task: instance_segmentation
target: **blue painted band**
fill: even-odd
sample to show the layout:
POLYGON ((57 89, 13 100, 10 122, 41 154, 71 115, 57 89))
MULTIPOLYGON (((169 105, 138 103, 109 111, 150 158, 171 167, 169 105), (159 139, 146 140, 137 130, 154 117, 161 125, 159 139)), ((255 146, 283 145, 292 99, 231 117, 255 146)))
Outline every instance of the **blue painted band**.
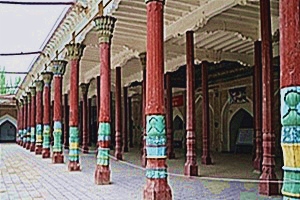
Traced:
POLYGON ((54 124, 54 129, 62 129, 62 123, 59 121, 55 121, 54 124))
POLYGON ((147 169, 146 172, 146 177, 152 179, 150 178, 155 179, 162 179, 167 178, 168 174, 167 173, 167 169, 163 168, 164 169, 147 169))
POLYGON ((98 133, 98 142, 100 138, 99 137, 100 136, 110 136, 111 132, 111 130, 110 123, 104 122, 100 122, 99 124, 98 133))
POLYGON ((281 89, 281 122, 283 126, 300 126, 300 87, 298 86, 294 86, 290 87, 286 87, 281 89))
POLYGON ((300 126, 283 126, 281 132, 281 143, 300 143, 300 126))
POLYGON ((147 157, 150 158, 161 157, 165 157, 166 155, 166 147, 151 147, 147 146, 146 149, 147 153, 147 157))
POLYGON ((98 135, 98 141, 110 141, 111 140, 111 136, 102 135, 98 135))
POLYGON ((291 172, 300 173, 300 168, 296 168, 283 166, 282 168, 284 171, 291 172))

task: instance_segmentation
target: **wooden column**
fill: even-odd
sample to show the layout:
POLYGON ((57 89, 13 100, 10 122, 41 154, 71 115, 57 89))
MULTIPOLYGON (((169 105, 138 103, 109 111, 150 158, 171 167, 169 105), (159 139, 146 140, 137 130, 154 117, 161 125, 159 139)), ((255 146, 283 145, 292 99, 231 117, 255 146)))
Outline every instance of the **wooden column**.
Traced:
POLYGON ((129 151, 128 146, 128 101, 127 103, 128 95, 128 89, 127 87, 123 87, 123 102, 124 106, 123 121, 123 131, 122 131, 124 136, 123 140, 124 142, 123 146, 124 152, 128 152, 129 151))
POLYGON ((35 144, 36 140, 35 142, 36 134, 35 130, 36 122, 36 88, 35 86, 31 86, 30 88, 31 96, 31 125, 30 123, 31 127, 31 131, 30 148, 30 152, 34 152, 35 150, 35 144))
POLYGON ((110 95, 111 87, 111 80, 110 73, 111 67, 111 62, 110 58, 111 54, 111 41, 113 34, 114 27, 116 20, 115 18, 108 16, 99 16, 94 19, 95 25, 95 29, 98 33, 99 38, 100 58, 100 72, 101 76, 100 83, 101 88, 100 91, 100 97, 99 122, 98 139, 98 143, 97 164, 95 174, 95 182, 97 185, 110 184, 110 174, 109 159, 111 128, 111 110, 110 105, 111 93, 110 95))
POLYGON ((171 75, 172 74, 168 73, 166 75, 166 97, 167 102, 166 103, 166 116, 167 134, 167 155, 168 159, 174 159, 175 157, 175 155, 173 145, 173 116, 172 97, 172 92, 171 79, 171 75))
POLYGON ((202 133, 203 147, 201 163, 205 165, 209 165, 212 164, 210 153, 210 126, 209 107, 209 102, 208 83, 208 64, 206 61, 202 62, 202 133))
POLYGON ((92 133, 92 126, 91 128, 92 124, 91 126, 92 122, 92 98, 88 98, 87 107, 87 131, 89 135, 88 140, 88 146, 91 146, 93 136, 92 133))
POLYGON ((37 94, 36 92, 36 137, 35 154, 37 155, 41 155, 42 153, 42 145, 43 139, 42 135, 43 131, 43 90, 44 84, 43 80, 36 80, 35 82, 37 94))
POLYGON ((27 110, 27 95, 23 95, 23 132, 22 145, 24 149, 26 146, 27 138, 26 140, 27 134, 27 117, 28 119, 27 110))
POLYGON ((281 119, 282 129, 281 144, 283 152, 284 162, 284 168, 283 166, 284 174, 282 192, 284 199, 300 199, 300 143, 300 59, 300 0, 280 0, 280 59, 281 70, 280 77, 281 99, 281 119))
POLYGON ((18 143, 21 147, 23 142, 23 140, 22 142, 23 138, 23 106, 24 102, 23 104, 23 99, 20 98, 19 101, 19 113, 20 111, 19 118, 19 143, 18 143))
POLYGON ((128 97, 128 120, 129 128, 128 126, 129 130, 129 147, 132 148, 133 148, 133 128, 132 113, 132 97, 128 97))
POLYGON ((63 109, 64 115, 63 113, 64 117, 64 123, 63 121, 64 127, 64 149, 69 149, 69 111, 68 98, 68 94, 64 94, 64 111, 63 109))
POLYGON ((69 154, 68 171, 80 171, 79 154, 79 140, 78 121, 78 117, 79 95, 79 63, 84 51, 85 45, 78 43, 71 43, 64 46, 67 50, 67 56, 69 60, 70 66, 70 109, 69 114, 70 112, 69 119, 69 154))
MULTIPOLYGON (((97 115, 97 119, 100 119, 99 118, 100 104, 100 98, 101 100, 100 93, 100 76, 97 76, 96 82, 97 86, 97 91, 96 102, 97 112, 96 110, 97 115)), ((99 121, 97 120, 97 126, 98 128, 99 126, 99 121)))
POLYGON ((145 111, 146 117, 146 127, 147 135, 146 139, 147 161, 146 172, 147 182, 144 191, 144 200, 172 200, 172 192, 167 180, 166 149, 165 113, 164 96, 164 49, 163 40, 164 24, 163 20, 164 16, 164 0, 146 0, 147 8, 147 61, 146 84, 146 107, 145 111))
POLYGON ((254 98, 253 104, 254 118, 255 140, 255 157, 253 162, 253 166, 255 170, 261 172, 262 168, 262 73, 261 52, 261 42, 257 40, 254 44, 254 62, 253 85, 253 93, 254 95, 253 100, 254 98))
MULTIPOLYGON (((116 141, 115 149, 115 157, 120 160, 123 160, 122 145, 122 115, 121 96, 121 67, 116 67, 116 74, 115 97, 115 143, 116 141)), ((124 123, 126 123, 126 118, 124 118, 124 123)), ((124 104, 124 109, 126 108, 124 104)))
POLYGON ((44 81, 43 100, 43 124, 43 141, 42 158, 50 158, 50 117, 51 97, 51 83, 53 75, 53 73, 48 71, 44 71, 46 72, 42 72, 43 81, 44 81))
POLYGON ((53 120, 54 123, 53 128, 53 140, 54 138, 53 153, 52 162, 55 163, 64 163, 63 149, 62 146, 62 78, 65 72, 66 66, 68 62, 63 60, 53 60, 52 62, 51 60, 52 71, 54 75, 54 91, 53 120))
POLYGON ((194 53, 193 32, 189 30, 186 34, 186 59, 187 63, 186 70, 186 100, 187 104, 186 113, 186 146, 187 150, 186 155, 186 161, 184 169, 184 174, 190 176, 197 176, 198 174, 198 168, 196 156, 195 133, 195 98, 194 67, 194 53))
POLYGON ((88 92, 89 84, 83 83, 80 85, 82 96, 82 121, 82 151, 83 153, 87 153, 89 152, 88 143, 89 138, 88 127, 88 113, 87 100, 88 102, 87 96, 88 92))
POLYGON ((272 58, 273 60, 272 51, 271 24, 270 4, 270 0, 260 1, 260 6, 262 45, 262 79, 263 85, 262 89, 263 93, 263 100, 262 104, 263 112, 262 126, 263 138, 263 154, 262 173, 260 177, 259 190, 259 194, 266 195, 275 195, 279 193, 277 179, 275 172, 275 139, 273 113, 274 92, 273 69, 272 58))
POLYGON ((146 126, 146 117, 145 113, 146 103, 146 72, 147 56, 146 52, 144 52, 139 55, 141 64, 143 69, 143 73, 142 90, 142 128, 143 126, 141 137, 141 155, 142 155, 141 159, 141 163, 142 167, 146 167, 147 163, 147 158, 146 160, 147 155, 146 148, 146 133, 147 135, 146 126))
POLYGON ((26 146, 25 146, 28 151, 30 149, 30 145, 31 131, 31 93, 29 92, 27 92, 27 126, 26 130, 27 128, 26 137, 26 146))

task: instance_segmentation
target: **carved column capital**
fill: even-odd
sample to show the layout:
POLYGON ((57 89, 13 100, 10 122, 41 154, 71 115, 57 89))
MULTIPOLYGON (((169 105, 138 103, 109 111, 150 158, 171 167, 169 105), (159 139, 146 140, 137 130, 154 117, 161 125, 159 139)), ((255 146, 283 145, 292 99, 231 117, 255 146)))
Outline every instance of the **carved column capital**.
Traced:
POLYGON ((99 16, 94 19, 95 25, 95 29, 98 33, 99 43, 110 43, 112 38, 115 24, 116 20, 116 18, 109 16, 99 16))
POLYGON ((22 95, 23 101, 23 105, 27 104, 27 95, 25 94, 22 95))
POLYGON ((82 95, 86 95, 88 92, 89 84, 85 83, 81 83, 80 86, 82 95))
POLYGON ((54 60, 52 61, 51 61, 50 65, 53 73, 55 77, 56 76, 63 76, 65 72, 66 66, 68 62, 64 60, 54 60))
POLYGON ((140 61, 142 65, 143 69, 146 68, 147 54, 146 52, 143 52, 139 54, 140 61))
POLYGON ((23 99, 19 99, 19 106, 22 107, 23 107, 23 99))
POLYGON ((53 76, 53 73, 49 71, 46 71, 41 73, 44 83, 44 86, 50 86, 53 76))
POLYGON ((35 86, 31 86, 29 87, 31 95, 31 96, 35 96, 36 94, 36 87, 35 86))
POLYGON ((36 91, 38 92, 43 91, 43 87, 44 85, 43 80, 36 80, 35 83, 36 87, 36 91))
POLYGON ((31 92, 30 91, 26 92, 27 94, 27 102, 30 103, 31 101, 31 92))
POLYGON ((83 51, 86 46, 86 45, 79 43, 72 43, 65 45, 66 50, 67 48, 67 56, 69 60, 80 60, 83 54, 83 51))

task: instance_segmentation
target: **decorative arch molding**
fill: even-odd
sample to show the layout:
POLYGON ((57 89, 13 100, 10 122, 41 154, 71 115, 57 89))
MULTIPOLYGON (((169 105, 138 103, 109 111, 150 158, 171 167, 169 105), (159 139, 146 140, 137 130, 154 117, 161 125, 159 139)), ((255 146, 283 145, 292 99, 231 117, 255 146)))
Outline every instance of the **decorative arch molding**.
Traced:
POLYGON ((16 129, 17 127, 17 120, 15 118, 8 114, 6 114, 1 117, 0 118, 0 127, 4 122, 8 121, 15 126, 16 129))
POLYGON ((230 104, 230 100, 229 99, 227 100, 222 108, 221 113, 221 130, 222 146, 222 150, 229 151, 230 151, 230 123, 234 115, 241 109, 245 110, 247 112, 253 117, 253 103, 251 99, 247 97, 245 98, 249 101, 247 103, 239 104, 230 104))
MULTIPOLYGON (((196 106, 198 102, 201 98, 202 100, 202 95, 200 95, 196 98, 195 102, 196 106)), ((214 114, 214 110, 211 104, 209 104, 209 107, 212 113, 213 116, 214 114)), ((202 105, 202 102, 201 103, 202 105)), ((197 107, 196 108, 197 110, 197 107)))

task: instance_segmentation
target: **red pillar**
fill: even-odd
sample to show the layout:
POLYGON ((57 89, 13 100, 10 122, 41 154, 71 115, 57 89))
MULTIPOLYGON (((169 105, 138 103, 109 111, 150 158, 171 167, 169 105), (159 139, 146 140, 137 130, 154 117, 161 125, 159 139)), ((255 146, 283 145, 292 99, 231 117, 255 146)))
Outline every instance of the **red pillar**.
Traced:
POLYGON ((44 83, 43 100, 44 100, 43 111, 43 141, 42 158, 50 158, 50 117, 51 97, 51 83, 53 75, 53 73, 48 71, 44 72, 42 72, 42 75, 44 83))
POLYGON ((284 171, 283 186, 281 191, 285 200, 289 199, 293 200, 300 199, 300 136, 299 132, 300 128, 300 75, 300 59, 299 61, 300 53, 300 0, 280 0, 280 67, 281 71, 280 76, 281 102, 281 122, 282 126, 281 137, 281 145, 283 153, 284 166, 283 169, 284 171))
POLYGON ((99 122, 98 139, 98 143, 97 164, 95 172, 95 183, 98 185, 109 184, 110 182, 109 152, 110 149, 111 123, 110 93, 111 89, 110 65, 111 43, 112 36, 116 19, 112 17, 108 16, 99 16, 94 19, 95 23, 95 27, 99 34, 100 61, 100 72, 101 76, 100 83, 101 88, 100 91, 100 99, 99 122))
POLYGON ((190 176, 197 176, 198 174, 198 168, 196 156, 195 133, 195 94, 194 71, 194 53, 193 32, 189 30, 186 34, 186 58, 187 62, 186 71, 186 100, 187 104, 186 113, 186 132, 187 130, 186 137, 186 146, 187 150, 186 155, 186 161, 184 169, 184 174, 190 176))
POLYGON ((147 56, 146 52, 144 52, 139 55, 141 64, 143 69, 143 73, 142 90, 142 123, 143 131, 141 137, 141 155, 142 155, 141 159, 141 163, 142 167, 146 167, 147 163, 147 158, 146 160, 147 155, 146 148, 146 118, 145 114, 146 100, 146 70, 147 56))
POLYGON ((129 130, 128 128, 129 132, 129 147, 132 148, 133 148, 133 128, 132 113, 132 97, 128 97, 128 126, 129 130))
POLYGON ((63 109, 64 115, 63 113, 64 119, 64 123, 63 121, 64 127, 64 149, 69 149, 69 111, 68 98, 68 94, 64 94, 64 105, 63 109))
POLYGON ((261 56, 261 42, 257 40, 254 44, 254 60, 255 66, 254 64, 253 83, 253 90, 254 98, 253 104, 254 118, 255 140, 255 157, 253 162, 253 166, 255 170, 261 172, 262 166, 262 72, 261 67, 262 69, 261 56))
POLYGON ((273 78, 272 49, 271 26, 270 0, 263 0, 265 1, 260 1, 261 21, 262 48, 262 74, 263 88, 262 86, 263 94, 263 102, 262 106, 263 110, 262 129, 263 135, 263 154, 262 173, 260 177, 259 190, 259 194, 266 195, 275 195, 279 193, 278 186, 277 179, 274 168, 275 168, 275 139, 273 119, 273 109, 274 83, 273 78))
POLYGON ((26 147, 27 139, 27 120, 28 116, 27 112, 28 114, 27 110, 28 106, 27 99, 27 95, 23 95, 23 102, 24 102, 23 106, 24 104, 23 109, 23 140, 22 140, 23 142, 22 145, 24 149, 26 147))
MULTIPOLYGON (((115 95, 115 140, 116 144, 115 149, 115 157, 120 160, 124 159, 123 158, 122 147, 122 119, 121 92, 121 67, 116 67, 116 76, 115 95)), ((124 104, 124 111, 127 107, 126 104, 125 106, 124 104)), ((123 119, 124 123, 126 123, 126 118, 123 119)))
POLYGON ((19 143, 17 143, 21 146, 22 146, 23 134, 23 105, 24 107, 23 99, 19 99, 19 110, 20 114, 19 118, 20 116, 19 121, 19 143))
POLYGON ((210 135, 209 106, 209 102, 208 83, 208 64, 205 60, 203 63, 202 61, 202 129, 203 149, 201 163, 205 165, 209 165, 212 164, 211 158, 210 155, 210 135))
POLYGON ((26 137, 26 146, 25 146, 28 151, 30 149, 30 145, 31 129, 31 93, 29 92, 27 92, 27 125, 26 130, 27 128, 26 137))
POLYGON ((52 62, 51 60, 52 71, 54 75, 54 91, 53 120, 53 140, 54 138, 53 153, 52 162, 55 163, 64 163, 63 149, 62 146, 62 78, 65 72, 66 64, 67 66, 67 61, 61 60, 53 60, 52 62))
POLYGON ((172 74, 168 73, 166 75, 166 93, 167 97, 166 108, 166 116, 167 134, 167 157, 170 159, 174 159, 175 157, 175 155, 173 145, 173 116, 172 97, 172 92, 171 79, 171 75, 172 74))
POLYGON ((20 105, 18 100, 16 98, 17 113, 17 131, 16 144, 20 143, 19 142, 20 132, 20 105))
POLYGON ((128 89, 127 87, 123 87, 123 99, 124 105, 123 122, 123 131, 122 131, 124 136, 123 141, 124 139, 123 149, 124 147, 124 152, 128 152, 129 151, 128 146, 128 101, 127 103, 128 97, 128 89))
POLYGON ((145 110, 146 118, 146 126, 147 134, 146 141, 147 161, 146 172, 147 182, 144 191, 144 200, 172 200, 172 191, 168 184, 167 177, 166 152, 166 142, 165 119, 164 90, 164 40, 163 36, 164 28, 163 29, 164 24, 163 20, 164 16, 164 0, 146 0, 147 8, 147 61, 146 84, 146 106, 145 110))
POLYGON ((71 171, 80 171, 79 156, 79 144, 78 121, 78 114, 79 98, 78 94, 79 90, 79 63, 82 56, 85 45, 78 43, 70 43, 65 46, 67 50, 67 55, 69 59, 70 67, 70 99, 69 132, 69 155, 68 170, 71 171))
POLYGON ((35 82, 37 94, 36 92, 36 141, 35 154, 38 155, 42 154, 42 144, 43 140, 42 136, 43 124, 43 86, 44 84, 42 80, 36 80, 35 82))
POLYGON ((35 86, 31 86, 30 88, 31 96, 31 123, 30 125, 31 127, 30 150, 32 152, 36 151, 35 150, 36 134, 35 125, 36 127, 36 88, 35 86))
POLYGON ((89 152, 88 143, 89 134, 87 129, 88 123, 88 110, 87 103, 88 99, 87 99, 89 84, 84 83, 80 84, 80 85, 82 96, 82 129, 82 139, 83 137, 82 144, 82 151, 83 153, 87 153, 89 152))

